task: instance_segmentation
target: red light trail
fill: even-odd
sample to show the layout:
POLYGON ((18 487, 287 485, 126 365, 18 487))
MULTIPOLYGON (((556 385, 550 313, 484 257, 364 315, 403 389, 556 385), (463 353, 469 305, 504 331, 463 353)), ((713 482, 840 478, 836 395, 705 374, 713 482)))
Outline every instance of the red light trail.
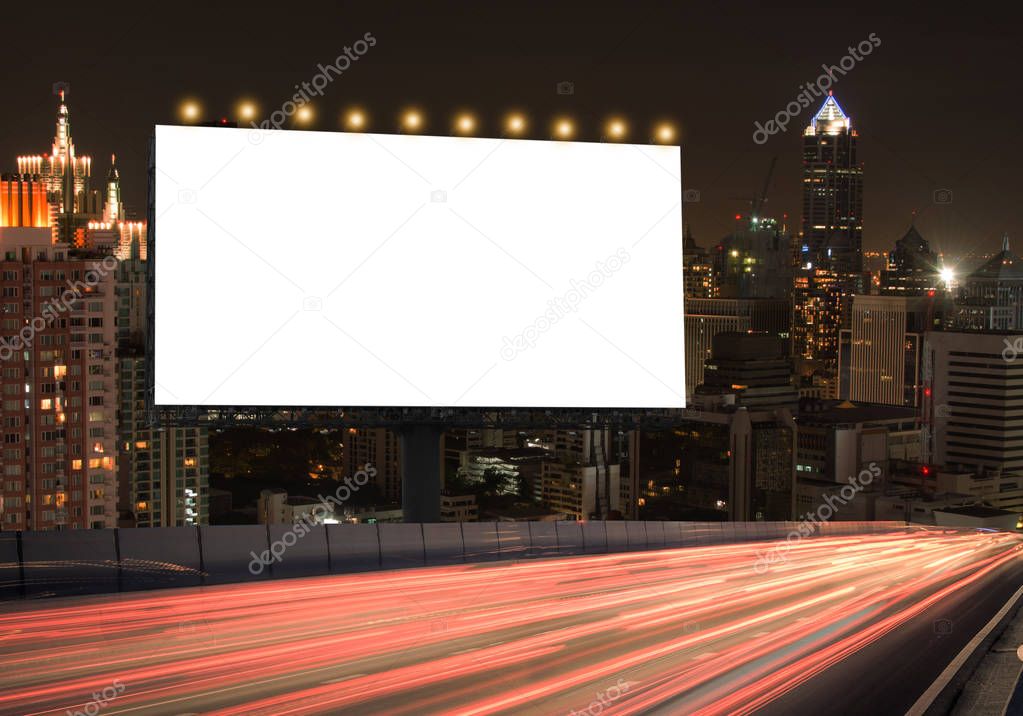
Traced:
POLYGON ((596 702, 605 713, 638 714, 660 708, 675 713, 749 713, 768 704, 966 588, 1021 562, 1020 539, 1011 534, 924 531, 805 540, 795 543, 762 575, 755 568, 759 551, 776 547, 777 543, 750 543, 570 558, 409 570, 7 604, 0 625, 0 713, 41 715, 86 709, 105 693, 114 695, 99 707, 103 715, 213 713, 225 715, 363 713, 415 714, 582 713, 596 702))

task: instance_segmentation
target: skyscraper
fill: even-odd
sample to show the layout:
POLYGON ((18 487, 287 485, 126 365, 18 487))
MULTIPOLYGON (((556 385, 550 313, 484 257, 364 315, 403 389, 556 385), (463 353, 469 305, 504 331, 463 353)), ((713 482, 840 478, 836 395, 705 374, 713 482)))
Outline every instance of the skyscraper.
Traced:
POLYGON ((792 247, 791 238, 785 229, 773 218, 754 216, 737 216, 735 230, 723 239, 711 253, 714 264, 717 295, 723 298, 761 298, 788 299, 792 292, 792 247))
POLYGON ((116 389, 114 365, 114 260, 110 257, 86 256, 67 246, 53 243, 51 227, 0 227, 0 288, 3 298, 0 308, 0 354, 3 428, 2 479, 0 486, 0 528, 9 530, 116 527, 117 517, 116 428, 116 389))
POLYGON ((880 284, 880 293, 888 295, 920 296, 932 291, 937 291, 940 283, 940 259, 930 248, 929 244, 912 224, 903 237, 896 241, 894 249, 888 253, 886 267, 881 273, 880 284))
POLYGON ((1023 259, 1011 252, 1008 235, 1003 237, 1001 250, 966 278, 956 300, 955 328, 983 330, 1023 330, 1023 259))
POLYGON ((687 394, 691 396, 696 387, 704 382, 705 362, 711 356, 712 340, 718 333, 760 331, 783 338, 788 346, 792 316, 790 302, 784 299, 760 299, 690 298, 686 301, 684 319, 686 388, 687 394))
POLYGON ((146 409, 145 395, 149 385, 145 354, 147 345, 146 316, 146 262, 140 259, 137 240, 128 257, 120 261, 116 269, 117 347, 117 366, 119 381, 118 449, 119 505, 122 526, 145 527, 181 526, 208 524, 209 454, 207 429, 200 427, 154 427, 146 409))
POLYGON ((793 334, 802 386, 820 383, 824 388, 823 397, 836 397, 840 328, 849 327, 852 295, 869 293, 869 275, 862 272, 862 166, 857 157, 858 136, 849 118, 830 94, 804 131, 803 146, 803 204, 802 231, 793 299, 793 334))
MULTIPOLYGON (((924 389, 923 416, 930 429, 926 432, 925 456, 927 460, 938 465, 963 469, 992 477, 1023 475, 1023 435, 1019 428, 1023 407, 1023 357, 1017 349, 1019 334, 991 331, 935 331, 926 334, 924 344, 924 389)), ((1014 480, 1011 488, 1019 487, 1014 480)))
POLYGON ((843 351, 840 369, 840 396, 853 401, 910 407, 917 406, 920 396, 923 333, 934 328, 935 296, 864 296, 860 295, 853 298, 851 328, 848 332, 850 347, 848 358, 843 351))
POLYGON ((862 271, 862 218, 863 166, 857 156, 857 132, 853 129, 850 117, 846 115, 831 93, 804 131, 803 152, 803 208, 802 229, 804 265, 808 262, 816 266, 825 266, 839 273, 856 273, 862 271))
POLYGON ((798 409, 799 396, 793 382, 793 367, 787 341, 773 334, 728 332, 715 335, 712 341, 712 356, 705 363, 704 385, 696 387, 696 395, 718 395, 729 396, 736 406, 745 407, 752 411, 778 410, 784 408, 795 414, 798 409))
POLYGON ((695 240, 687 226, 683 246, 684 289, 686 298, 712 298, 717 296, 717 285, 714 267, 708 252, 703 248, 696 245, 695 240))

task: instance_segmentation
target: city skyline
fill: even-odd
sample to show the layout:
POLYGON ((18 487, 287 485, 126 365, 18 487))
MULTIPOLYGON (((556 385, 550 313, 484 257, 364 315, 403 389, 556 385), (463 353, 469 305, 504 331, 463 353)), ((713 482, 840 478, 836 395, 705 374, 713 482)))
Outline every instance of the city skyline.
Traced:
POLYGON ((505 113, 516 108, 536 125, 563 113, 576 117, 582 138, 596 140, 605 117, 621 114, 634 132, 667 118, 677 124, 683 146, 684 184, 701 196, 684 210, 699 244, 710 245, 729 232, 729 218, 758 190, 771 158, 779 156, 767 212, 797 227, 800 208, 796 151, 800 130, 821 102, 804 86, 814 83, 824 65, 839 67, 850 50, 873 35, 882 43, 833 83, 834 94, 871 140, 860 147, 871 181, 865 192, 864 250, 887 249, 914 220, 937 251, 995 253, 1003 234, 1017 235, 1021 228, 1010 198, 1015 177, 1001 158, 1020 145, 1011 125, 1015 95, 1002 92, 1012 63, 1008 39, 996 27, 983 36, 945 15, 928 18, 935 28, 928 37, 914 32, 914 10, 833 20, 837 10, 775 11, 753 30, 713 11, 654 10, 617 24, 611 11, 576 19, 577 32, 563 31, 566 10, 554 10, 546 23, 528 6, 509 18, 488 9, 456 14, 442 4, 431 6, 432 36, 419 38, 403 23, 366 7, 346 10, 346 25, 328 33, 325 28, 280 26, 280 34, 221 9, 208 9, 202 27, 189 26, 187 6, 165 19, 167 35, 198 44, 216 37, 222 60, 211 73, 201 57, 175 51, 156 36, 141 46, 143 20, 130 13, 113 13, 114 27, 99 31, 98 16, 71 14, 83 32, 27 70, 6 76, 5 86, 21 107, 0 139, 0 155, 11 156, 48 140, 37 129, 50 112, 52 83, 66 81, 79 134, 90 139, 80 150, 99 158, 118 153, 128 207, 142 213, 146 146, 155 122, 173 122, 182 99, 200 98, 211 120, 232 113, 238 100, 252 97, 268 115, 366 31, 379 41, 314 99, 317 129, 340 129, 343 109, 355 105, 364 108, 369 127, 392 133, 401 109, 413 103, 422 109, 426 132, 445 134, 458 111, 470 109, 479 117, 478 134, 495 137, 505 113), (777 116, 803 91, 814 102, 761 146, 751 139, 756 125, 777 116), (113 65, 127 102, 110 102, 112 87, 98 68, 113 65), (273 65, 250 64, 247 50, 260 43, 281 47, 264 60, 273 65), (917 91, 922 76, 941 78, 941 92, 917 91), (1006 111, 970 114, 968 107, 982 107, 985 97, 1006 111), (742 65, 743 78, 722 86, 722 72, 742 65), (409 60, 422 53, 431 57, 430 70, 409 60), (781 48, 799 46, 799 61, 791 61, 781 48), (947 54, 928 53, 929 43, 945 43, 947 54), (989 136, 1005 137, 1009 146, 990 147, 989 136), (487 60, 482 64, 462 62, 477 53, 487 60), (121 42, 93 42, 93 38, 112 35, 121 42), (572 94, 558 94, 559 84, 568 82, 572 94), (637 78, 630 69, 640 62, 645 69, 637 78), (944 39, 958 31, 954 45, 944 39))

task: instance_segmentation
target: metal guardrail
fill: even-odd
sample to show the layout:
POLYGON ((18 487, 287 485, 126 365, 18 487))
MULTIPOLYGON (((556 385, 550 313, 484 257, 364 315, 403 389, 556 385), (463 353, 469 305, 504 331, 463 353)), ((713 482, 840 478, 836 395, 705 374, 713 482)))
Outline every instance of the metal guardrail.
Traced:
MULTIPOLYGON (((257 525, 8 532, 0 532, 0 600, 105 593, 443 565, 702 546, 747 541, 778 541, 794 534, 802 537, 807 524, 796 522, 752 522, 560 521, 556 522, 481 522, 410 524, 397 523, 318 525, 257 525)), ((831 536, 888 532, 906 528, 905 522, 836 522, 815 524, 813 535, 831 536)))

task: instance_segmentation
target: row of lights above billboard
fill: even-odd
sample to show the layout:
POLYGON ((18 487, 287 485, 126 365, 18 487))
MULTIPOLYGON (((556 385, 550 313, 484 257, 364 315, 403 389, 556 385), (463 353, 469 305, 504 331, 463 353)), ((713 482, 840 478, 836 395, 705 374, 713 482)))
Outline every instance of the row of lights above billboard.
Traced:
MULTIPOLYGON (((410 108, 403 111, 398 118, 397 126, 398 132, 417 133, 425 130, 427 124, 425 115, 421 110, 410 108)), ((621 117, 613 117, 606 120, 602 128, 601 141, 625 141, 631 132, 628 122, 621 117)), ((526 137, 530 132, 530 122, 525 114, 514 112, 504 117, 502 123, 503 136, 526 137)), ((370 117, 364 109, 350 108, 341 115, 340 122, 344 130, 354 132, 364 131, 370 128, 370 117)), ((476 134, 481 125, 476 116, 471 113, 464 112, 456 115, 451 121, 450 128, 453 134, 468 136, 476 134)), ((576 138, 578 130, 576 122, 568 117, 557 117, 549 124, 550 138, 568 140, 576 138)), ((651 127, 648 141, 652 143, 675 144, 677 133, 675 127, 670 123, 662 122, 651 127)), ((187 100, 180 105, 178 113, 182 122, 188 124, 200 122, 204 116, 202 105, 196 100, 187 100)), ((294 127, 311 127, 315 121, 315 111, 307 104, 297 109, 291 119, 294 127)), ((243 101, 236 106, 236 118, 243 122, 254 122, 258 120, 259 112, 255 102, 243 101)), ((222 122, 227 123, 228 119, 224 118, 222 122)))

